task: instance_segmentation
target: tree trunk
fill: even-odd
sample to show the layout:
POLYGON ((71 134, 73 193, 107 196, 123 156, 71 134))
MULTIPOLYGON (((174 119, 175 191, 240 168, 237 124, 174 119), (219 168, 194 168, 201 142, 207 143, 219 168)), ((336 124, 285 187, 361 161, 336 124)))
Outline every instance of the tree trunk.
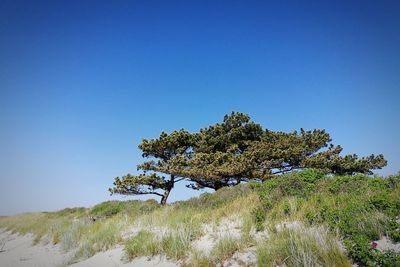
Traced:
POLYGON ((161 205, 165 205, 167 201, 170 191, 171 190, 165 190, 160 202, 161 205))
POLYGON ((165 205, 169 196, 169 195, 171 191, 174 186, 175 180, 175 176, 173 175, 171 175, 171 178, 169 182, 168 181, 168 186, 164 191, 164 193, 161 199, 160 203, 161 205, 165 205))
POLYGON ((224 187, 222 183, 218 182, 217 182, 215 183, 214 184, 214 190, 216 191, 224 187))

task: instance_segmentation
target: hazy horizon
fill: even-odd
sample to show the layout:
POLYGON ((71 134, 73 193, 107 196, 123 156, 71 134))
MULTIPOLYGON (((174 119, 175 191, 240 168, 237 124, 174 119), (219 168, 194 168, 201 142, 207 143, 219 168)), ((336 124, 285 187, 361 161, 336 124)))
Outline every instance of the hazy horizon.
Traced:
MULTIPOLYGON (((23 212, 53 210, 67 207, 86 206, 113 199, 139 199, 135 197, 110 196, 107 190, 112 184, 114 177, 136 172, 136 165, 144 160, 137 146, 143 138, 156 138, 161 132, 184 128, 192 132, 221 121, 225 114, 236 111, 249 114, 254 121, 269 129, 283 131, 322 128, 331 134, 334 144, 343 145, 345 155, 355 153, 361 156, 383 153, 389 165, 376 173, 380 175, 396 174, 400 169, 399 109, 400 89, 400 1, 317 1, 311 2, 221 1, 0 1, 0 106, 0 216, 23 212)), ((202 192, 186 189, 181 183, 171 193, 170 201, 186 199, 202 192)))

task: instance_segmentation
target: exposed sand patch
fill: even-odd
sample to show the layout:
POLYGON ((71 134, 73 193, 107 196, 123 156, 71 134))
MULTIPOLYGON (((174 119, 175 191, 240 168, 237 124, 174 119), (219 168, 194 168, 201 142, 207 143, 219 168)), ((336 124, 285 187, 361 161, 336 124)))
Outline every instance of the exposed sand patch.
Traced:
MULTIPOLYGON (((224 218, 217 224, 206 224, 202 226, 204 235, 200 238, 192 242, 192 247, 201 253, 205 256, 213 256, 209 254, 211 254, 212 250, 219 240, 226 238, 240 239, 242 235, 243 220, 238 216, 233 216, 224 218)), ((233 256, 228 260, 224 262, 222 266, 238 267, 249 266, 256 266, 256 250, 255 246, 243 250, 235 252, 233 256)), ((255 229, 252 229, 249 234, 257 240, 258 239, 267 238, 267 232, 256 232, 255 229)))
POLYGON ((299 230, 303 228, 304 228, 304 226, 302 222, 298 221, 292 221, 286 222, 287 221, 279 223, 275 226, 277 231, 281 231, 285 229, 295 230, 299 230))
POLYGON ((259 231, 257 232, 255 228, 252 228, 250 231, 250 236, 253 237, 256 243, 259 243, 269 238, 269 234, 268 229, 262 230, 264 231, 259 231))
POLYGON ((161 239, 171 233, 171 229, 168 228, 164 226, 146 225, 140 223, 136 223, 131 227, 130 227, 122 233, 122 238, 125 239, 129 239, 135 236, 141 231, 147 231, 153 233, 157 238, 161 239))
POLYGON ((192 242, 192 247, 197 250, 200 251, 206 255, 209 255, 211 251, 214 246, 219 240, 227 237, 231 237, 237 239, 241 238, 241 228, 243 223, 242 219, 237 216, 223 218, 219 224, 203 224, 202 228, 204 235, 198 239, 192 242))
MULTIPOLYGON (((4 240, 4 246, 0 255, 0 266, 5 267, 48 267, 67 266, 74 254, 74 251, 63 253, 59 245, 45 244, 32 245, 34 237, 33 235, 29 234, 23 236, 4 231, 0 233, 0 249, 4 240)), ((134 267, 146 267, 157 266, 174 267, 179 266, 178 264, 170 261, 161 256, 152 258, 142 257, 137 258, 130 262, 124 262, 123 257, 124 254, 122 246, 117 246, 116 248, 95 254, 93 257, 71 265, 69 266, 80 267, 115 267, 119 266, 134 267)))
POLYGON ((92 257, 86 260, 77 263, 69 266, 74 267, 116 267, 120 266, 129 267, 149 267, 153 266, 166 267, 174 267, 178 266, 176 263, 169 261, 163 257, 159 256, 160 257, 139 257, 130 262, 126 262, 123 260, 124 254, 122 246, 117 246, 116 248, 102 252, 98 253, 92 257))
POLYGON ((30 267, 49 267, 65 265, 65 264, 71 257, 73 252, 63 253, 58 245, 47 244, 47 245, 40 244, 32 246, 34 235, 28 234, 23 236, 4 231, 0 233, 0 240, 4 240, 3 252, 0 253, 0 266, 11 267, 21 267, 25 266, 30 267))
POLYGON ((385 236, 378 240, 374 242, 378 243, 377 248, 377 249, 382 250, 392 250, 396 252, 400 252, 400 241, 399 243, 395 243, 386 237, 385 236))
POLYGON ((224 266, 235 267, 252 266, 256 266, 257 259, 256 252, 256 247, 254 246, 249 248, 242 252, 235 252, 231 259, 230 259, 226 262, 225 262, 224 266))

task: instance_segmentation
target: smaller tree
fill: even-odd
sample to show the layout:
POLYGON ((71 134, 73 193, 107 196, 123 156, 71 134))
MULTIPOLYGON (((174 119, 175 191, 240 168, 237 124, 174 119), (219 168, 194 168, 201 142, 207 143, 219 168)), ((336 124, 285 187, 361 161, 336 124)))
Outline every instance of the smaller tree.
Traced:
POLYGON ((159 176, 155 174, 146 175, 144 174, 136 175, 126 174, 128 175, 121 177, 123 178, 116 177, 113 183, 114 187, 109 189, 111 194, 132 195, 140 195, 151 194, 156 195, 161 197, 161 204, 165 204, 167 200, 169 193, 173 187, 174 180, 165 179, 165 177, 159 176), (164 192, 160 194, 160 190, 164 192))
POLYGON ((193 135, 182 129, 168 134, 163 131, 158 139, 145 139, 139 144, 139 148, 143 151, 142 156, 151 160, 137 166, 143 173, 138 175, 133 175, 129 174, 121 178, 116 177, 113 184, 114 188, 109 188, 110 194, 136 195, 153 194, 161 197, 160 203, 164 205, 166 203, 171 191, 174 187, 175 183, 183 180, 186 178, 177 176, 182 171, 179 171, 181 159, 190 155, 191 153, 190 149, 194 139, 193 135), (167 174, 165 176, 159 174, 167 174))

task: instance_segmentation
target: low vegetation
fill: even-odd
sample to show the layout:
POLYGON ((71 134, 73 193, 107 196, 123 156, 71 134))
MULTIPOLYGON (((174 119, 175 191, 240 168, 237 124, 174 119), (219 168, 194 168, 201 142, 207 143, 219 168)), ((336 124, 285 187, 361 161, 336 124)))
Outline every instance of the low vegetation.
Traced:
MULTIPOLYGON (((381 251, 373 242, 386 235, 394 242, 399 242, 400 226, 399 222, 400 208, 400 176, 391 176, 385 179, 378 177, 372 177, 364 175, 332 177, 324 175, 321 171, 313 170, 307 170, 302 172, 287 175, 255 185, 260 195, 261 205, 255 213, 255 218, 260 229, 267 221, 269 225, 284 221, 294 221, 301 222, 310 227, 314 227, 322 225, 328 227, 332 233, 338 233, 343 242, 349 257, 360 266, 400 266, 400 254, 390 251, 381 251)), ((275 260, 279 261, 283 257, 278 253, 275 258, 270 251, 268 258, 260 254, 259 261, 267 263, 275 260)), ((331 264, 324 263, 319 260, 320 264, 324 266, 331 264)), ((282 232, 278 235, 287 235, 291 233, 282 232)), ((289 243, 282 242, 287 246, 289 243)))
POLYGON ((75 250, 76 254, 73 260, 88 258, 99 251, 103 251, 122 241, 122 231, 129 225, 129 221, 135 218, 158 208, 157 202, 151 200, 149 201, 127 201, 123 202, 115 201, 104 202, 90 209, 82 208, 65 209, 55 212, 31 213, 27 213, 14 216, 1 218, 0 223, 0 228, 5 228, 15 233, 25 234, 30 233, 34 235, 33 244, 46 243, 58 244, 62 250, 67 251, 75 250))
POLYGON ((223 266, 235 256, 251 251, 255 251, 254 260, 245 264, 263 266, 351 266, 354 262, 361 266, 400 266, 400 255, 395 251, 382 249, 377 241, 385 236, 394 243, 400 241, 399 213, 400 209, 400 176, 392 176, 385 178, 364 175, 346 176, 330 176, 321 171, 312 169, 280 176, 261 183, 253 182, 228 188, 223 188, 214 193, 205 193, 198 197, 163 206, 154 201, 111 201, 102 203, 91 208, 64 209, 56 212, 30 213, 0 218, 0 227, 22 234, 30 233, 34 234, 34 243, 50 243, 57 244, 65 251, 75 251, 74 262, 91 256, 97 252, 107 250, 118 244, 123 244, 126 260, 130 261, 139 256, 150 256, 162 255, 184 266, 223 266), (198 246, 207 243, 207 249, 198 246))
POLYGON ((337 237, 333 236, 324 228, 313 228, 309 229, 302 227, 295 229, 286 228, 281 231, 277 231, 272 233, 270 238, 259 244, 257 250, 258 262, 259 266, 344 266, 351 266, 350 260, 346 256, 344 251, 340 250, 337 237))
POLYGON ((131 260, 139 256, 154 256, 161 253, 161 247, 159 242, 157 242, 156 236, 152 233, 148 231, 140 230, 134 237, 130 239, 125 242, 125 248, 126 254, 128 259, 131 260))

